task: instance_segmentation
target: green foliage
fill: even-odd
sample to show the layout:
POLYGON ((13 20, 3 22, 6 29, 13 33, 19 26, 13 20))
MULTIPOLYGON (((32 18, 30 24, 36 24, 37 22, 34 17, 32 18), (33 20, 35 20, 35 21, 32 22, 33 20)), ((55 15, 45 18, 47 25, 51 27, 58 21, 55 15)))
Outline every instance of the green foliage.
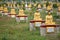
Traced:
POLYGON ((46 6, 50 5, 49 4, 49 2, 47 0, 46 6))
POLYGON ((56 8, 58 7, 57 4, 53 4, 53 7, 56 8))

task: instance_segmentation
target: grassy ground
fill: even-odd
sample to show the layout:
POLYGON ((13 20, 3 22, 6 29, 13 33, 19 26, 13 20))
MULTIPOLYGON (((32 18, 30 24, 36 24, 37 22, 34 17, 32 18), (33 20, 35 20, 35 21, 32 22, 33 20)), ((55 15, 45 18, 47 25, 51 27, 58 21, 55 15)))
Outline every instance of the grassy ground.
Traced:
MULTIPOLYGON (((26 22, 17 23, 15 20, 15 18, 10 18, 6 16, 3 16, 3 18, 0 14, 0 40, 50 40, 51 38, 48 37, 48 38, 41 36, 40 35, 39 28, 36 29, 38 30, 30 32, 29 29, 29 22, 25 23, 26 22)), ((28 13, 30 12, 26 12, 26 13, 29 17, 28 16, 29 20, 33 19, 33 13, 35 12, 28 13)), ((41 13, 41 17, 45 20, 45 16, 46 14, 44 10, 39 13, 41 13), (44 16, 43 17, 43 15, 44 15, 44 16)), ((56 40, 56 38, 52 39, 54 40, 56 40)), ((57 13, 53 14, 54 17, 55 14, 57 13)), ((56 12, 56 11, 57 10, 53 11, 56 12)))

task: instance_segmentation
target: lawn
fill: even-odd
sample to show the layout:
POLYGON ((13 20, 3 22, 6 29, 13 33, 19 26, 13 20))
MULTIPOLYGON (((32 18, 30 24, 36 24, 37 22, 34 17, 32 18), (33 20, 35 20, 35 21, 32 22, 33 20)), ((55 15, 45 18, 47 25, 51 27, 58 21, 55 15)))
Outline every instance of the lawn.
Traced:
MULTIPOLYGON (((33 19, 33 16, 35 11, 31 12, 29 12, 25 11, 25 12, 28 16, 28 22, 26 24, 25 22, 17 23, 15 20, 15 18, 10 18, 6 16, 1 16, 1 13, 0 16, 0 40, 51 40, 51 38, 47 37, 49 38, 41 36, 40 35, 39 28, 37 28, 37 30, 30 32, 29 29, 29 21, 33 19)), ((45 16, 48 14, 44 12, 46 11, 44 10, 40 12, 41 14, 41 18, 42 16, 43 20, 45 20, 45 16), (44 16, 43 17, 43 15, 44 15, 44 16)), ((51 15, 55 16, 56 14, 56 9, 54 9, 53 13, 55 13, 51 15)), ((55 40, 57 40, 57 38, 52 39, 55 40)), ((55 19, 54 20, 55 22, 55 19)), ((56 21, 56 23, 57 23, 57 22, 56 21)), ((59 24, 60 24, 60 23, 59 22, 59 24)))

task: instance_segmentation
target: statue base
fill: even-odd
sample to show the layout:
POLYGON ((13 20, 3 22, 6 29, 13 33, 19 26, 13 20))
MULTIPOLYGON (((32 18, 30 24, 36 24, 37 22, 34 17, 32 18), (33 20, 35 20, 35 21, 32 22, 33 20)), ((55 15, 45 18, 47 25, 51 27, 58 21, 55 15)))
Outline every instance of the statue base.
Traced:
POLYGON ((15 18, 16 16, 16 14, 8 14, 8 18, 9 17, 15 18))
POLYGON ((30 23, 30 31, 35 30, 35 27, 39 27, 46 22, 43 20, 31 20, 30 23))
POLYGON ((17 23, 18 22, 23 21, 27 22, 28 18, 25 14, 25 16, 21 16, 17 15, 16 18, 17 23))

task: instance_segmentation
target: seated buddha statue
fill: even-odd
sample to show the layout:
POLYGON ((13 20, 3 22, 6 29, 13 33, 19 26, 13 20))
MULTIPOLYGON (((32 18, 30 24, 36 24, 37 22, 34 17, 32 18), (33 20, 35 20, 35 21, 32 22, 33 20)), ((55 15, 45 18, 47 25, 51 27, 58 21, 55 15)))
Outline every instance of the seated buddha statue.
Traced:
POLYGON ((31 10, 32 5, 30 3, 28 6, 28 10, 31 10))
POLYGON ((48 4, 47 9, 48 12, 49 10, 50 12, 51 8, 48 4))
POLYGON ((7 13, 8 11, 7 7, 4 7, 4 12, 7 13))
POLYGON ((24 14, 24 10, 23 9, 19 9, 19 14, 17 15, 22 16, 26 15, 24 14))
POLYGON ((3 11, 3 7, 1 5, 0 10, 1 11, 3 11))
POLYGON ((41 20, 43 19, 39 16, 41 16, 39 11, 37 10, 34 15, 34 20, 41 20))
POLYGON ((46 9, 46 3, 44 3, 43 8, 46 9))
POLYGON ((58 8, 58 12, 60 12, 60 5, 58 8))
POLYGON ((40 9, 41 8, 41 4, 38 4, 38 7, 36 8, 40 9))
POLYGON ((12 8, 10 13, 12 14, 16 14, 15 10, 16 9, 12 8))
POLYGON ((30 4, 29 3, 28 8, 31 8, 33 6, 30 4))
POLYGON ((55 24, 55 22, 53 22, 53 18, 50 12, 49 12, 47 16, 46 14, 46 20, 45 24, 55 24))
POLYGON ((37 5, 37 3, 34 3, 34 7, 38 6, 37 5))

